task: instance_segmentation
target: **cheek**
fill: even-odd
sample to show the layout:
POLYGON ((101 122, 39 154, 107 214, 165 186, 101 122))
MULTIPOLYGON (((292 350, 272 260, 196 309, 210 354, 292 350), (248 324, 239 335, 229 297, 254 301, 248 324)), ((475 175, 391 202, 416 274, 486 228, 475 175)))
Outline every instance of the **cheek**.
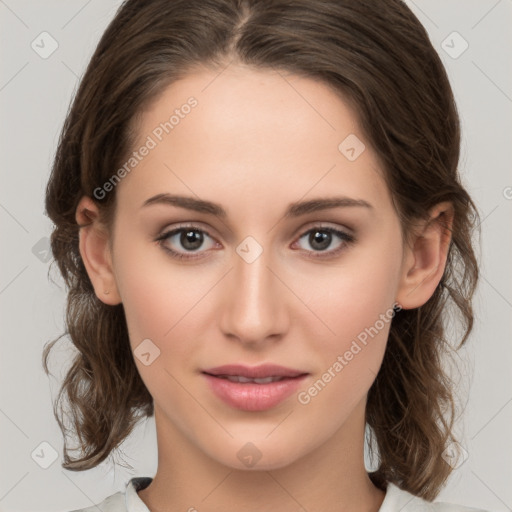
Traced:
MULTIPOLYGON (((312 401, 329 408, 329 403, 347 404, 349 400, 353 405, 362 399, 374 380, 379 370, 385 350, 391 324, 394 315, 393 306, 400 265, 396 250, 386 252, 384 246, 378 257, 361 251, 358 257, 335 272, 331 270, 328 276, 324 276, 325 286, 319 286, 319 280, 309 282, 309 298, 308 307, 315 312, 316 318, 311 316, 309 339, 315 340, 313 349, 319 356, 319 372, 312 387, 303 390, 303 401, 299 395, 299 403, 307 404, 312 401)), ((341 407, 339 414, 346 409, 341 407)))
POLYGON ((201 300, 211 286, 208 279, 191 278, 187 273, 167 265, 141 265, 141 260, 134 255, 123 262, 123 270, 120 274, 123 283, 121 292, 130 341, 138 371, 146 387, 157 403, 165 403, 171 401, 179 412, 190 405, 190 397, 182 388, 182 373, 189 374, 197 369, 196 361, 199 337, 194 335, 198 328, 197 316, 201 310, 201 300), (149 352, 150 356, 145 361, 143 355, 149 352))
POLYGON ((180 350, 183 356, 193 351, 193 344, 171 344, 173 339, 193 329, 194 310, 204 298, 212 284, 212 277, 198 275, 198 271, 185 270, 169 261, 163 251, 148 244, 146 248, 126 247, 122 257, 116 260, 116 277, 124 308, 131 346, 134 350, 144 339, 150 339, 160 348, 162 356, 171 351, 175 354, 180 350))
POLYGON ((337 317, 333 315, 331 324, 334 328, 335 334, 321 339, 317 337, 315 351, 320 357, 316 366, 317 372, 297 396, 298 403, 302 405, 313 422, 312 430, 325 428, 326 414, 330 419, 330 430, 344 423, 358 403, 364 399, 375 379, 381 366, 394 313, 392 307, 377 307, 380 305, 372 305, 372 310, 359 307, 350 310, 351 303, 347 303, 345 309, 338 309, 337 317))
MULTIPOLYGON (((309 296, 308 307, 314 312, 324 325, 316 325, 322 329, 316 333, 324 331, 324 340, 330 340, 328 345, 337 350, 346 349, 347 344, 365 330, 377 325, 378 330, 383 332, 381 337, 387 339, 387 332, 381 321, 383 315, 392 315, 392 307, 395 301, 399 272, 399 260, 396 253, 386 255, 381 252, 378 256, 360 253, 345 265, 336 270, 330 269, 328 273, 317 277, 316 281, 312 279, 302 283, 309 296), (323 282, 322 287, 318 284, 323 282)), ((385 324, 389 327, 389 321, 385 324)))

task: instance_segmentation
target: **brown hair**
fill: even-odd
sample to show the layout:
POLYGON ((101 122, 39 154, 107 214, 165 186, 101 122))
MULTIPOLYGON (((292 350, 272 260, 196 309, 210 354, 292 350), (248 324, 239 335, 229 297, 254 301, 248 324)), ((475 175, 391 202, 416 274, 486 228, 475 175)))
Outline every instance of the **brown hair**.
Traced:
MULTIPOLYGON (((54 413, 66 439, 68 432, 77 435, 81 456, 71 459, 65 442, 63 468, 82 471, 98 465, 126 438, 139 419, 153 414, 152 398, 139 376, 130 348, 123 306, 108 306, 97 298, 79 253, 79 230, 74 213, 82 195, 94 198, 94 190, 109 180, 129 154, 137 134, 134 126, 138 115, 170 84, 200 64, 220 71, 232 61, 262 69, 278 69, 324 82, 357 107, 362 130, 379 156, 406 237, 414 220, 427 218, 429 209, 441 201, 450 201, 454 209, 453 233, 444 274, 432 297, 418 309, 400 311, 393 319, 383 364, 368 394, 366 419, 378 453, 378 468, 369 475, 382 490, 388 481, 427 500, 435 498, 452 470, 440 455, 452 437, 455 408, 451 382, 441 363, 450 346, 445 334, 449 311, 457 312, 463 329, 459 346, 465 342, 473 326, 472 298, 479 274, 471 238, 479 216, 476 208, 460 181, 458 170, 460 139, 459 118, 447 74, 422 25, 403 1, 393 0, 125 0, 101 38, 76 93, 62 131, 46 193, 46 212, 55 224, 51 239, 52 252, 69 289, 66 319, 67 332, 44 347, 43 364, 48 374, 48 354, 57 340, 67 333, 77 350, 54 405, 54 413), (70 427, 65 426, 64 393, 69 403, 70 427)), ((115 190, 97 202, 107 228, 112 227, 116 196, 115 190)))

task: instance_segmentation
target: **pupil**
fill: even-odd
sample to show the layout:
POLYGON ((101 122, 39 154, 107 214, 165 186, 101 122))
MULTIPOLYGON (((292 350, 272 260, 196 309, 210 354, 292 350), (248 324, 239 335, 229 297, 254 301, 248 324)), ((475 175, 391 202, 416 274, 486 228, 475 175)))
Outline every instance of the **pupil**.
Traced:
POLYGON ((323 232, 317 231, 315 232, 310 234, 310 242, 313 248, 314 246, 315 248, 315 243, 320 243, 320 247, 317 248, 321 249, 324 249, 329 247, 331 240, 330 241, 331 235, 331 234, 327 232, 323 232))
POLYGON ((202 234, 197 231, 189 230, 191 231, 183 232, 182 233, 180 242, 182 243, 183 247, 190 250, 194 250, 199 248, 202 244, 203 238, 202 234))

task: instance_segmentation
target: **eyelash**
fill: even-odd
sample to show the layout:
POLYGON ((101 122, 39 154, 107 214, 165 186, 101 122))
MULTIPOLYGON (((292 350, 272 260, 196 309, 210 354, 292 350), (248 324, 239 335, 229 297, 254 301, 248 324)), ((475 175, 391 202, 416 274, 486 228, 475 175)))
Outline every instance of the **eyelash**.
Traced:
MULTIPOLYGON (((205 230, 193 225, 182 226, 165 232, 158 236, 154 241, 173 258, 179 260, 193 260, 204 257, 200 253, 191 253, 194 255, 186 255, 170 248, 164 245, 164 242, 171 236, 187 231, 192 231, 202 233, 213 239, 213 237, 205 230)), ((298 239, 299 241, 305 236, 315 231, 333 234, 338 236, 344 243, 337 249, 329 251, 308 251, 309 253, 314 252, 320 255, 312 255, 306 256, 314 259, 321 258, 334 257, 344 250, 346 245, 349 245, 355 242, 355 237, 343 231, 330 227, 314 226, 303 233, 298 239), (321 255, 321 254, 326 254, 329 256, 321 255)))

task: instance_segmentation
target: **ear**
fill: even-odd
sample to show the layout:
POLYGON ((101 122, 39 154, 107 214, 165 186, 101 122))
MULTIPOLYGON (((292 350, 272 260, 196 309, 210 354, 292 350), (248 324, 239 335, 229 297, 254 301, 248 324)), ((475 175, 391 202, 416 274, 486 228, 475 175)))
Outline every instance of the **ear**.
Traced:
POLYGON ((429 212, 430 217, 428 221, 423 221, 415 231, 410 242, 405 245, 401 277, 397 293, 396 301, 405 309, 412 309, 417 308, 425 304, 435 291, 443 275, 446 264, 447 256, 451 240, 451 232, 454 214, 452 205, 448 201, 436 205, 429 212))
POLYGON ((79 234, 79 250, 86 269, 95 291, 96 296, 104 303, 110 305, 116 305, 122 302, 116 285, 109 242, 109 235, 105 227, 100 221, 98 208, 95 203, 90 197, 84 196, 81 199, 77 207, 75 215, 76 221, 80 227, 79 234))

